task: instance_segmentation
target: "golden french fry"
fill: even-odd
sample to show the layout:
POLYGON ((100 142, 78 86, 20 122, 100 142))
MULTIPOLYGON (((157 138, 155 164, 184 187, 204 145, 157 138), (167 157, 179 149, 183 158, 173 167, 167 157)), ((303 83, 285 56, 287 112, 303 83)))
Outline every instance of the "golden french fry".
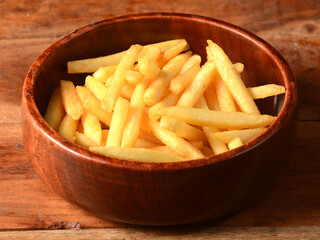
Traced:
MULTIPOLYGON (((215 154, 219 154, 228 151, 228 149, 226 145, 222 142, 213 138, 212 134, 218 132, 218 129, 211 127, 202 127, 203 130, 206 136, 211 148, 213 153, 215 154)), ((198 108, 207 110, 209 109, 205 98, 202 96, 201 96, 196 106, 198 108)))
POLYGON ((121 97, 119 97, 116 103, 114 110, 113 116, 111 122, 108 136, 106 144, 107 147, 116 146, 120 146, 121 144, 122 136, 129 107, 129 102, 128 100, 121 97))
MULTIPOLYGON (((70 61, 67 64, 68 73, 91 73, 97 71, 100 67, 104 67, 108 66, 117 65, 126 53, 126 51, 121 52, 106 56, 94 58, 80 60, 70 61)), ((165 51, 175 46, 179 43, 183 41, 185 39, 173 39, 175 40, 171 40, 147 45, 142 50, 139 55, 139 57, 142 57, 148 49, 147 46, 153 46, 160 47, 161 51, 165 51)), ((190 46, 187 44, 183 50, 184 51, 190 50, 190 46)))
POLYGON ((89 147, 96 147, 97 145, 97 144, 85 136, 86 135, 77 131, 75 133, 76 140, 75 138, 75 143, 85 148, 89 149, 89 147))
POLYGON ((177 104, 177 106, 193 107, 197 102, 211 82, 212 81, 215 70, 215 63, 213 62, 209 62, 205 63, 197 74, 192 82, 186 89, 181 96, 177 104))
POLYGON ((187 52, 177 56, 172 59, 163 67, 158 76, 150 85, 146 91, 144 95, 144 99, 145 103, 149 106, 153 106, 154 105, 161 100, 164 95, 164 94, 170 83, 170 80, 176 76, 177 76, 183 65, 191 55, 191 52, 187 52))
POLYGON ((149 149, 165 153, 172 155, 181 157, 178 153, 172 150, 172 149, 165 145, 161 145, 163 146, 158 146, 150 147, 149 149))
POLYGON ((96 143, 98 145, 102 144, 101 143, 102 135, 102 131, 100 122, 98 118, 94 115, 90 113, 85 113, 81 116, 81 120, 83 127, 85 136, 89 139, 96 143))
POLYGON ((59 128, 58 133, 65 138, 71 142, 75 142, 76 139, 75 134, 78 124, 79 121, 77 120, 73 120, 69 115, 65 115, 65 116, 62 121, 59 128))
POLYGON ((266 130, 266 128, 252 128, 254 129, 235 130, 225 131, 221 132, 217 132, 213 134, 212 133, 212 137, 222 142, 227 143, 231 142, 232 140, 236 138, 240 138, 243 143, 245 143, 251 140, 266 130))
POLYGON ((162 117, 160 123, 160 127, 164 128, 176 134, 177 136, 182 137, 190 141, 206 141, 207 140, 205 135, 201 130, 186 123, 182 121, 178 120, 174 118, 164 117, 162 117))
POLYGON ((234 67, 237 72, 238 74, 239 72, 239 74, 243 72, 244 68, 244 65, 242 63, 238 62, 238 63, 233 64, 234 67))
POLYGON ((121 159, 134 161, 147 162, 173 162, 186 161, 187 159, 169 154, 166 153, 153 150, 144 148, 137 148, 117 147, 90 147, 89 150, 100 154, 121 159))
POLYGON ((131 85, 127 83, 127 84, 124 85, 121 91, 121 92, 120 96, 126 99, 130 100, 134 91, 134 87, 131 85))
POLYGON ((157 63, 160 68, 161 68, 166 64, 172 59, 181 53, 185 48, 188 44, 186 40, 184 39, 182 40, 174 46, 162 52, 161 53, 158 59, 157 58, 157 63))
POLYGON ((209 86, 204 93, 204 96, 209 109, 211 110, 220 111, 220 110, 217 97, 215 86, 215 85, 213 81, 209 86))
POLYGON ((65 115, 65 112, 64 107, 62 101, 61 87, 59 85, 53 92, 50 98, 46 112, 45 116, 44 117, 45 120, 48 124, 50 126, 56 131, 58 131, 60 124, 62 120, 65 115))
POLYGON ((215 80, 216 93, 219 106, 219 108, 221 111, 228 112, 235 112, 237 111, 237 107, 233 97, 222 79, 218 73, 217 76, 215 80))
POLYGON ((201 153, 201 151, 185 140, 184 139, 165 129, 160 127, 158 122, 151 122, 149 119, 150 123, 150 126, 154 135, 162 142, 180 155, 189 159, 192 159, 201 158, 205 156, 201 153))
POLYGON ((137 138, 133 146, 133 147, 138 148, 149 148, 159 146, 159 145, 153 142, 148 141, 140 138, 137 138))
POLYGON ((67 69, 69 74, 78 73, 91 73, 97 71, 100 67, 104 67, 108 66, 117 65, 123 57, 127 51, 123 51, 121 52, 106 56, 94 58, 85 59, 72 61, 67 62, 67 69))
POLYGON ((210 40, 208 40, 209 50, 212 54, 212 56, 216 64, 216 68, 232 95, 241 110, 242 111, 247 113, 260 114, 260 112, 245 86, 245 85, 240 76, 235 69, 233 65, 228 57, 224 52, 221 47, 214 43, 210 40))
POLYGON ((148 114, 151 120, 156 121, 159 117, 158 118, 156 112, 160 109, 176 105, 181 95, 178 95, 173 93, 169 93, 166 97, 161 100, 161 101, 149 108, 148 114))
POLYGON ((126 80, 126 73, 133 68, 133 64, 134 64, 137 58, 138 53, 142 50, 142 46, 138 45, 132 45, 126 52, 125 54, 119 63, 116 69, 112 79, 110 85, 104 98, 102 107, 108 112, 112 112, 112 111, 117 100, 121 93, 122 88, 125 84, 126 80))
POLYGON ((80 100, 77 94, 75 87, 71 81, 60 80, 61 87, 62 101, 66 112, 72 119, 76 120, 80 119, 81 115, 84 113, 84 109, 80 100))
MULTIPOLYGON (((145 45, 143 49, 141 51, 138 56, 138 58, 147 58, 154 61, 158 58, 159 54, 157 57, 156 54, 158 53, 152 52, 155 50, 153 49, 150 50, 150 47, 153 47, 160 48, 160 52, 163 52, 175 46, 181 42, 186 40, 184 39, 173 39, 175 40, 170 40, 152 44, 145 45), (153 51, 151 52, 147 53, 149 52, 147 51, 153 51)), ((188 43, 187 44, 183 50, 181 51, 186 51, 190 50, 190 47, 188 43)))
POLYGON ((186 62, 182 67, 180 73, 184 73, 186 71, 190 68, 196 65, 200 67, 201 59, 201 57, 199 55, 195 54, 193 54, 186 62))
MULTIPOLYGON (((153 62, 155 62, 157 60, 161 53, 161 47, 157 46, 148 45, 150 46, 145 46, 139 54, 139 59, 144 59, 149 60, 153 62)), ((136 67, 139 68, 139 66, 136 67)), ((181 41, 180 39, 179 41, 181 41)))
POLYGON ((132 70, 129 70, 126 74, 126 79, 128 83, 132 85, 136 85, 142 77, 142 74, 140 72, 132 70))
POLYGON ((265 127, 271 124, 275 119, 275 117, 268 115, 262 115, 252 114, 241 112, 227 112, 207 110, 203 109, 174 106, 158 110, 157 114, 161 116, 167 116, 179 119, 193 125, 208 127, 225 128, 239 129, 244 128, 254 128, 265 127))
POLYGON ((153 78, 154 78, 158 75, 161 70, 157 65, 156 63, 148 59, 140 58, 142 59, 138 59, 139 71, 142 72, 140 73, 146 77, 153 78))
POLYGON ((253 99, 259 99, 268 97, 285 93, 285 89, 283 86, 274 84, 266 84, 268 85, 264 85, 256 87, 247 88, 250 94, 253 99))
POLYGON ((76 89, 78 95, 85 109, 90 113, 94 115, 102 122, 108 126, 110 126, 111 121, 112 117, 112 113, 109 113, 102 109, 101 104, 101 102, 91 93, 89 89, 86 88, 81 86, 77 86, 76 89))
POLYGON ((110 76, 113 75, 116 69, 117 65, 111 65, 113 66, 101 67, 96 71, 92 75, 95 80, 100 82, 105 83, 110 76))
POLYGON ((142 81, 138 83, 134 91, 130 100, 129 110, 128 113, 123 132, 121 146, 124 147, 129 147, 133 146, 137 138, 138 138, 140 126, 140 121, 142 117, 145 105, 143 97, 144 94, 147 86, 147 82, 144 78, 142 81))
POLYGON ((91 76, 87 76, 85 81, 85 85, 93 94, 93 95, 101 101, 103 101, 104 98, 108 88, 102 83, 98 81, 97 81, 91 76))
POLYGON ((186 87, 192 82, 199 71, 201 69, 200 66, 196 65, 194 65, 171 80, 169 88, 170 91, 176 94, 178 94, 185 90, 186 87))
POLYGON ((243 144, 240 138, 236 138, 234 139, 228 143, 228 146, 229 150, 232 150, 241 146, 242 144, 243 146, 243 144))

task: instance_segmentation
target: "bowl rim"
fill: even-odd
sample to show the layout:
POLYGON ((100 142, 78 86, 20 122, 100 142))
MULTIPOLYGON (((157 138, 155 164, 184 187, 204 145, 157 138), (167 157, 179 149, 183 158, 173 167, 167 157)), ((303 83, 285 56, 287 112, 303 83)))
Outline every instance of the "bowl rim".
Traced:
POLYGON ((262 144, 270 138, 293 117, 297 100, 297 93, 296 84, 293 75, 289 66, 280 53, 264 40, 245 29, 224 21, 208 17, 191 14, 159 12, 154 12, 150 13, 143 13, 126 15, 105 19, 85 26, 77 29, 65 35, 53 43, 39 55, 29 69, 25 78, 22 93, 22 101, 25 105, 25 109, 38 130, 55 144, 72 154, 78 156, 82 159, 96 164, 107 165, 114 168, 124 168, 142 171, 153 170, 169 170, 186 169, 200 167, 225 161, 239 156, 251 150, 258 145, 262 144), (164 18, 197 21, 204 23, 210 23, 217 27, 234 32, 242 37, 246 38, 253 43, 257 45, 269 55, 278 67, 284 80, 286 91, 282 107, 274 122, 261 134, 252 140, 244 144, 240 147, 221 154, 203 158, 178 162, 143 162, 126 160, 109 157, 92 152, 74 143, 69 142, 61 136, 49 126, 39 112, 35 102, 33 86, 42 63, 58 48, 70 40, 80 35, 107 25, 121 22, 151 19, 162 19, 164 18))

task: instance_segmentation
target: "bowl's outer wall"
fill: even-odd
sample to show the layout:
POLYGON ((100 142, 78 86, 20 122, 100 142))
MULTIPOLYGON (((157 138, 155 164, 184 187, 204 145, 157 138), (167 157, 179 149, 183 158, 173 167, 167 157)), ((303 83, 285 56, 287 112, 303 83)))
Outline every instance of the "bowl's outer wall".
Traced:
MULTIPOLYGON (((68 149, 72 144, 65 140, 51 129, 44 131, 37 122, 30 113, 38 110, 31 108, 30 104, 23 95, 22 107, 23 135, 26 152, 34 168, 41 178, 53 191, 100 216, 122 222, 149 225, 173 225, 200 221, 224 215, 247 205, 273 184, 283 172, 292 152, 296 120, 290 112, 282 127, 272 135, 249 150, 236 155, 227 160, 183 169, 151 168, 120 167, 107 162, 92 161, 86 150, 80 149, 78 153, 68 149), (60 142, 52 138, 56 137, 60 142)), ((83 83, 85 75, 66 75, 66 61, 106 55, 127 49, 133 43, 144 44, 178 38, 186 38, 195 53, 200 54, 205 62, 206 39, 211 39, 221 46, 234 62, 241 62, 245 64, 244 79, 248 87, 271 83, 281 84, 289 88, 290 82, 284 82, 282 74, 273 56, 258 44, 216 23, 173 16, 164 18, 146 19, 127 21, 119 21, 112 24, 101 24, 87 28, 97 28, 70 40, 56 49, 41 65, 38 72, 34 73, 34 87, 25 82, 24 95, 33 94, 39 111, 43 116, 51 93, 61 79, 73 80, 77 83, 83 83)), ((263 113, 277 114, 284 97, 278 97, 259 102, 259 106, 263 113)))

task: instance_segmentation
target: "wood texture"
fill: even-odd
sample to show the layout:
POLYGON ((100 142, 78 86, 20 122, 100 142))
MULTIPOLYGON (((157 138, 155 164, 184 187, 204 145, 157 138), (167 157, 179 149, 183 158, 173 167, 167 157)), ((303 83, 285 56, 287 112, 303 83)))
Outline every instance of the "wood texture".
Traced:
MULTIPOLYGON (((271 43, 286 59, 291 67, 298 82, 299 104, 299 118, 297 146, 286 173, 275 186, 259 200, 245 209, 218 221, 209 221, 204 225, 215 226, 234 227, 247 230, 247 227, 259 226, 286 227, 281 229, 286 236, 303 236, 307 239, 320 233, 317 228, 308 227, 307 235, 298 228, 288 226, 320 226, 320 220, 320 109, 320 63, 320 4, 318 0, 300 1, 283 0, 249 1, 224 0, 210 1, 203 0, 195 1, 117 1, 83 1, 79 2, 46 0, 42 1, 6 1, 0 1, 0 50, 0 163, 0 230, 29 229, 59 229, 113 227, 122 225, 98 218, 74 205, 70 204, 49 191, 33 171, 25 155, 22 143, 20 119, 20 105, 23 80, 28 68, 39 54, 54 41, 68 32, 82 26, 108 17, 140 12, 160 11, 193 13, 221 19, 248 29, 271 43)), ((275 228, 270 228, 271 234, 275 228)))
POLYGON ((202 228, 196 227, 188 228, 190 229, 176 228, 172 229, 162 228, 163 229, 147 228, 140 229, 130 228, 92 229, 63 231, 59 230, 51 231, 31 231, 9 232, 0 232, 0 239, 12 239, 21 240, 46 239, 48 240, 63 239, 67 240, 72 239, 80 240, 91 239, 126 239, 130 240, 143 239, 157 239, 161 240, 176 239, 184 239, 188 240, 195 239, 203 240, 216 239, 224 240, 229 239, 241 240, 254 239, 284 240, 289 239, 310 239, 317 240, 320 236, 320 227, 246 227, 242 228, 236 227, 231 228, 229 227, 202 228))

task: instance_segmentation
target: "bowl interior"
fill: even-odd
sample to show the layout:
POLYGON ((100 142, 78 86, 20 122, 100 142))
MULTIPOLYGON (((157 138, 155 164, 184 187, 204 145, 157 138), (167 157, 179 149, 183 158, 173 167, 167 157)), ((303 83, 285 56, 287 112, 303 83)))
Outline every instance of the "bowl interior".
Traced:
MULTIPOLYGON (((64 79, 74 81, 76 85, 80 84, 84 84, 84 80, 87 74, 67 74, 66 61, 102 56, 114 53, 128 49, 131 44, 146 44, 178 38, 185 38, 191 46, 193 52, 201 55, 203 62, 206 61, 206 57, 205 48, 207 39, 211 39, 223 48, 233 63, 238 62, 243 63, 245 67, 242 76, 247 86, 256 86, 271 83, 286 85, 278 65, 274 58, 266 48, 257 41, 248 37, 247 33, 235 27, 217 21, 192 17, 190 18, 178 16, 156 17, 145 16, 143 17, 131 17, 101 22, 81 29, 75 34, 76 36, 69 39, 64 44, 60 44, 44 61, 39 69, 38 74, 35 78, 35 86, 34 91, 36 106, 43 117, 49 100, 51 92, 59 85, 59 80, 64 79)), ((261 112, 267 114, 276 115, 280 112, 284 99, 284 95, 278 96, 256 101, 261 112)))

